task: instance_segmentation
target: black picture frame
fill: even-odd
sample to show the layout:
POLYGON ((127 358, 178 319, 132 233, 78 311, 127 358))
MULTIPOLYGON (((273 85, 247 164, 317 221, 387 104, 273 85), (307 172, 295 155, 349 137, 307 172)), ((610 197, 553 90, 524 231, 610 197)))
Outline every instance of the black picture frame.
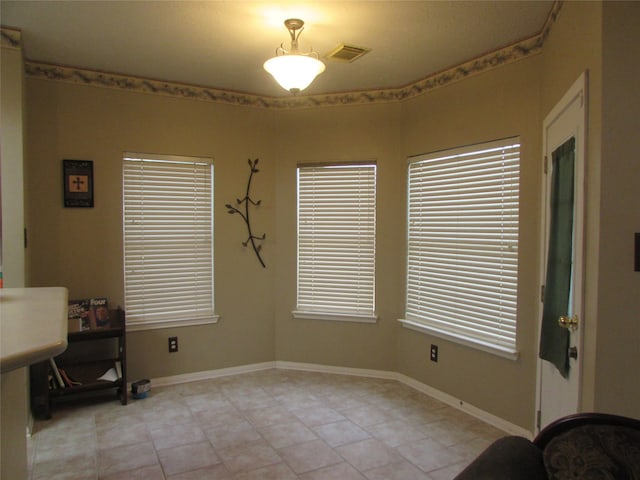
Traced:
POLYGON ((89 160, 73 160, 65 159, 63 162, 63 180, 64 202, 64 207, 79 207, 90 208, 94 207, 93 165, 93 161, 89 160))

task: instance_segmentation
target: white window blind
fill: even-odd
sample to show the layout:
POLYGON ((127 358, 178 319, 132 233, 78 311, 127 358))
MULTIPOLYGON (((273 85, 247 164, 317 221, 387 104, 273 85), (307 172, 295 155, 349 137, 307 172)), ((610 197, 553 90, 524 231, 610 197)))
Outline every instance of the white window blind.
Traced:
POLYGON ((516 316, 518 260, 519 188, 519 141, 517 137, 499 141, 410 158, 408 173, 408 242, 406 322, 414 326, 425 327, 428 331, 509 355, 516 353, 516 316))
POLYGON ((213 299, 213 164, 211 159, 126 153, 123 161, 125 302, 128 328, 137 329, 215 322, 213 299))
POLYGON ((324 318, 357 321, 375 321, 375 222, 376 200, 376 165, 371 163, 303 166, 298 167, 298 276, 297 309, 294 315, 298 317, 324 318))

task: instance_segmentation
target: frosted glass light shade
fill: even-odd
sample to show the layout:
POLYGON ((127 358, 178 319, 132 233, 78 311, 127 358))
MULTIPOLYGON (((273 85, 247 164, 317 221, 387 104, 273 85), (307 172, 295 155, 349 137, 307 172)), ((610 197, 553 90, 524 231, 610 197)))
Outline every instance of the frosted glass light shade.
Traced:
POLYGON ((309 56, 293 54, 287 54, 274 57, 266 61, 263 66, 266 71, 271 74, 280 85, 285 89, 293 93, 297 93, 307 88, 316 77, 325 70, 325 65, 319 60, 313 57, 309 56))

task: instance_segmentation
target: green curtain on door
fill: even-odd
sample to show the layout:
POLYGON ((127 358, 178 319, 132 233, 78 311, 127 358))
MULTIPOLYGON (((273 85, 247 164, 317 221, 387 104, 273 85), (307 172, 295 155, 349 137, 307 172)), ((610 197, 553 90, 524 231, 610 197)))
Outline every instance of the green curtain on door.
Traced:
POLYGON ((574 187, 575 139, 571 138, 552 153, 552 171, 550 205, 550 225, 548 253, 539 356, 555 365, 566 379, 569 374, 569 349, 570 331, 558 325, 558 317, 569 315, 572 270, 574 187))

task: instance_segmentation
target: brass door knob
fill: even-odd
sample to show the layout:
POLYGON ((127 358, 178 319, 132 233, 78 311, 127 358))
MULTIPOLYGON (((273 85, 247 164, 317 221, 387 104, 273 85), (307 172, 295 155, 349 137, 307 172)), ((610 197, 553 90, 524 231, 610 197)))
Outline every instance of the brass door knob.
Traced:
POLYGON ((570 317, 568 316, 560 316, 558 319, 558 323, 560 327, 572 330, 576 330, 578 327, 578 317, 579 316, 575 315, 570 317))

